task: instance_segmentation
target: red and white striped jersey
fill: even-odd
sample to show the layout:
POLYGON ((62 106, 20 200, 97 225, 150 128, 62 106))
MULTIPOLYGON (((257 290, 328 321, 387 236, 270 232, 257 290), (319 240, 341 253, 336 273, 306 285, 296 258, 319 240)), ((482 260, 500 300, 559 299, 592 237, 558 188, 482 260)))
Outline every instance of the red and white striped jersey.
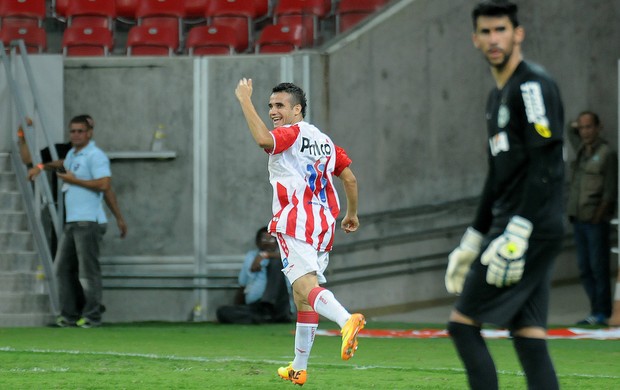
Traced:
POLYGON ((334 145, 331 139, 314 126, 303 121, 295 124, 279 127, 271 131, 274 142, 274 150, 265 150, 270 154, 268 167, 270 175, 270 182, 274 190, 272 206, 273 217, 268 226, 271 233, 279 232, 309 243, 318 251, 329 251, 332 247, 334 236, 336 219, 340 210, 339 199, 333 183, 333 175, 337 176, 352 163, 343 148, 334 145))

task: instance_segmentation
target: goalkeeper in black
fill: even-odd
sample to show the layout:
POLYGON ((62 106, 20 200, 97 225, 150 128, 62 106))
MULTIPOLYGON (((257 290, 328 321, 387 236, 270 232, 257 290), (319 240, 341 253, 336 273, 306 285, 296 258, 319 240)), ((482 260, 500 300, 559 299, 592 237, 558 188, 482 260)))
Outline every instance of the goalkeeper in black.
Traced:
POLYGON ((498 389, 498 381, 495 365, 481 333, 481 324, 488 323, 509 329, 515 349, 526 377, 528 389, 559 389, 557 377, 547 348, 546 333, 550 285, 554 261, 562 248, 563 224, 563 107, 557 86, 541 67, 523 60, 521 50, 525 34, 517 19, 517 6, 509 1, 496 0, 479 2, 472 13, 474 27, 473 42, 488 61, 496 86, 489 95, 486 110, 488 133, 488 173, 474 222, 466 231, 459 245, 450 255, 445 280, 447 291, 460 295, 450 316, 448 330, 467 372, 470 388, 475 389, 498 389))

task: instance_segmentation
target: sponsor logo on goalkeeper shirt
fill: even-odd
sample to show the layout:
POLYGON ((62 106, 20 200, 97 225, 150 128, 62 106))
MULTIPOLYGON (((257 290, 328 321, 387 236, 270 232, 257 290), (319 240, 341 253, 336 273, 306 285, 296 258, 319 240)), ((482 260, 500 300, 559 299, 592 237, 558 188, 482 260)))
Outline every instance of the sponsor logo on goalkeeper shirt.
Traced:
POLYGON ((528 122, 533 124, 536 131, 542 138, 550 138, 552 134, 549 128, 549 121, 546 115, 546 110, 542 93, 541 87, 539 82, 530 81, 522 84, 520 87, 527 117, 528 118, 528 122))

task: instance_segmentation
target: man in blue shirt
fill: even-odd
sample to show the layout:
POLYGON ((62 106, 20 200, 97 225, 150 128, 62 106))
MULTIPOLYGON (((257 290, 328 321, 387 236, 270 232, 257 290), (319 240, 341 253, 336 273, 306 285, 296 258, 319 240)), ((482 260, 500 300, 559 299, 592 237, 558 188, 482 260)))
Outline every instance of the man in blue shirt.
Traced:
POLYGON ((92 139, 93 130, 86 116, 77 116, 72 119, 69 125, 72 148, 68 153, 63 164, 63 169, 56 173, 63 182, 63 192, 65 197, 66 223, 59 243, 54 265, 55 273, 59 286, 59 297, 61 313, 56 323, 60 326, 78 326, 87 328, 101 325, 102 305, 102 291, 101 270, 99 262, 99 224, 102 217, 102 201, 104 192, 110 188, 111 178, 110 162, 104 152, 96 146, 92 139), (85 303, 81 310, 75 291, 78 284, 83 287, 85 303))
POLYGON ((290 322, 290 287, 281 271, 282 267, 280 255, 275 237, 268 233, 266 226, 256 232, 256 249, 247 252, 243 265, 238 277, 239 287, 234 306, 223 306, 217 309, 218 320, 223 323, 252 323, 275 322, 290 322))

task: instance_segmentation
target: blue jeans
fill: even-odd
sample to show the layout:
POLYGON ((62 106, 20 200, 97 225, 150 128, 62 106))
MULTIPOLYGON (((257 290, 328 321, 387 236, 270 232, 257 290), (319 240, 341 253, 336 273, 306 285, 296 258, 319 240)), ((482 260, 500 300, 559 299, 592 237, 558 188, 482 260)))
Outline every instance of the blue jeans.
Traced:
POLYGON ((590 301, 591 311, 591 315, 602 315, 607 318, 611 316, 610 244, 609 233, 610 235, 610 224, 606 222, 596 224, 580 222, 575 221, 574 224, 574 235, 577 251, 577 258, 581 281, 590 301))
POLYGON ((95 322, 101 322, 102 280, 99 259, 99 244, 103 235, 102 226, 95 222, 68 222, 64 228, 63 234, 60 240, 54 264, 54 269, 58 284, 61 315, 69 321, 74 322, 83 317, 95 322), (79 293, 82 288, 84 296, 83 308, 79 293))

